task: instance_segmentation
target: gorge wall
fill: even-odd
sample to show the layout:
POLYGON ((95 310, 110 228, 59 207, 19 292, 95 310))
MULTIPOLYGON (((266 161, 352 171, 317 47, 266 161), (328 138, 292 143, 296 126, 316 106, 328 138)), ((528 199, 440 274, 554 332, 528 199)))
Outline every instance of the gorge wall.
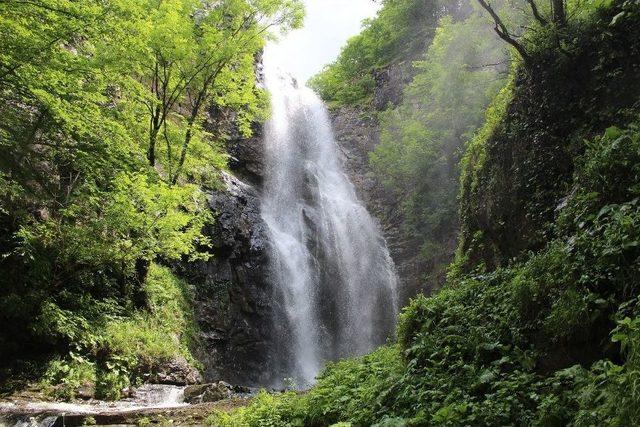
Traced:
POLYGON ((195 286, 195 316, 199 327, 198 342, 195 354, 202 364, 205 381, 209 382, 221 380, 243 385, 265 385, 270 383, 270 369, 272 333, 271 308, 273 301, 273 290, 268 279, 266 226, 261 219, 259 193, 262 180, 263 163, 261 126, 255 126, 253 138, 242 138, 233 125, 235 118, 229 111, 212 108, 209 113, 207 125, 210 131, 227 135, 226 150, 229 155, 229 172, 222 172, 220 188, 206 190, 209 206, 214 215, 215 222, 207 227, 206 234, 212 239, 211 258, 207 261, 192 262, 179 266, 180 273, 195 286))
MULTIPOLYGON (((215 108, 210 109, 207 129, 215 135, 225 135, 227 141, 225 147, 229 157, 229 172, 221 174, 221 188, 208 190, 208 202, 216 220, 205 232, 212 240, 211 258, 207 261, 192 262, 181 266, 179 271, 195 288, 195 313, 199 328, 199 342, 195 354, 203 365, 205 381, 223 380, 242 385, 268 385, 280 380, 274 360, 274 328, 272 316, 276 292, 269 279, 267 227, 260 215, 260 197, 264 176, 264 146, 262 125, 255 125, 253 138, 243 138, 235 128, 233 115, 226 110, 215 108)), ((371 111, 355 107, 345 107, 331 112, 331 118, 343 165, 360 198, 379 224, 397 268, 400 298, 403 303, 420 290, 422 272, 416 255, 417 249, 411 238, 401 231, 402 218, 395 199, 374 177, 368 167, 368 155, 379 142, 379 126, 371 111)), ((404 62, 379 73, 375 106, 380 109, 400 102, 403 87, 412 79, 411 62, 404 62)))
POLYGON ((400 282, 401 301, 406 303, 408 299, 421 292, 428 292, 437 287, 444 281, 444 271, 442 267, 452 259, 455 248, 455 235, 449 236, 445 246, 449 249, 435 260, 433 264, 425 263, 420 255, 420 239, 406 230, 403 226, 405 220, 397 199, 392 192, 385 188, 373 172, 369 164, 369 156, 379 143, 381 130, 376 114, 401 103, 404 88, 411 82, 416 73, 412 63, 418 57, 413 57, 393 64, 374 73, 375 85, 372 103, 365 106, 345 105, 332 109, 331 114, 336 140, 341 150, 345 169, 355 186, 359 196, 366 204, 369 211, 378 220, 396 267, 400 282), (428 274, 436 279, 431 281, 424 281, 428 274))
MULTIPOLYGON (((233 114, 226 110, 213 107, 209 113, 207 128, 212 134, 226 137, 226 150, 229 155, 229 172, 222 174, 222 188, 208 190, 208 201, 217 221, 206 230, 212 241, 212 258, 205 262, 188 263, 179 270, 195 287, 195 312, 200 330, 198 348, 195 352, 203 366, 206 381, 223 380, 242 385, 268 385, 279 379, 273 356, 274 329, 272 320, 275 291, 269 279, 267 227, 260 215, 260 198, 264 177, 264 153, 263 126, 254 125, 254 137, 244 139, 235 128, 233 114)), ((415 74, 411 60, 405 60, 375 73, 376 86, 374 100, 369 107, 344 106, 329 112, 344 169, 368 210, 378 222, 396 267, 399 280, 398 288, 401 304, 419 292, 433 288, 434 284, 425 285, 423 278, 431 267, 420 261, 418 239, 405 231, 402 226, 404 220, 396 199, 375 177, 369 166, 369 155, 380 141, 380 126, 376 117, 377 112, 400 103, 403 90, 415 74)))

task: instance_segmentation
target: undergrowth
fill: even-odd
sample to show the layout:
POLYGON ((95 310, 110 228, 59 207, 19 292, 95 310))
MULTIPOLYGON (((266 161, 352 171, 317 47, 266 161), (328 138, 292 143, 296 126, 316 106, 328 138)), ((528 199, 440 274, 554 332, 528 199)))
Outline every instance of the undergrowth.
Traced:
POLYGON ((141 381, 143 373, 152 372, 163 364, 177 358, 183 358, 194 365, 198 365, 189 350, 196 336, 196 327, 194 322, 189 290, 185 282, 175 277, 168 268, 155 264, 151 264, 143 289, 146 295, 147 307, 136 311, 128 316, 112 316, 101 328, 93 324, 90 335, 79 341, 87 343, 85 347, 80 346, 65 358, 57 358, 49 363, 42 385, 44 390, 58 398, 71 399, 83 387, 94 389, 97 397, 114 400, 120 398, 122 389, 141 381))

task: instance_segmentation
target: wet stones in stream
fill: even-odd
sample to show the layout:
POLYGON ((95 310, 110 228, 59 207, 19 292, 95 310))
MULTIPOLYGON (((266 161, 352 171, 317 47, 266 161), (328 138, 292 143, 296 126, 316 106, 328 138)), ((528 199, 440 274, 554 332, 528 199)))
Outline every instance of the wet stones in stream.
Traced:
POLYGON ((245 387, 233 386, 223 381, 219 381, 214 383, 189 386, 184 389, 184 402, 192 404, 215 402, 226 399, 228 399, 235 395, 249 394, 251 393, 251 389, 245 387))

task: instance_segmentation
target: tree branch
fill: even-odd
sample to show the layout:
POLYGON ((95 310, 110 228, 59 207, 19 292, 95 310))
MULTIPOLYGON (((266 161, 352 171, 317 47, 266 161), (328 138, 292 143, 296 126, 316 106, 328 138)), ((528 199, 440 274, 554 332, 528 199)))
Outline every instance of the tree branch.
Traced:
POLYGON ((494 29, 498 36, 507 43, 514 47, 519 54, 522 58, 525 64, 530 64, 530 56, 522 45, 516 40, 511 36, 507 28, 501 19, 489 4, 484 0, 477 0, 480 4, 491 16, 493 20, 495 25, 494 29))
POLYGON ((536 3, 535 5, 535 0, 527 0, 531 8, 534 18, 543 26, 544 26, 548 25, 548 21, 541 16, 538 9, 536 3))

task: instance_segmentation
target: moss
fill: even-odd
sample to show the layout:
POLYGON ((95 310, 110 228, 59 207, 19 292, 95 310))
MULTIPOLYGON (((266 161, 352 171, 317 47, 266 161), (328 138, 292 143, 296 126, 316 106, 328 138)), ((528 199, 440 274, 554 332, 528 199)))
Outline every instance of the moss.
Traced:
POLYGON ((625 7, 624 2, 615 2, 612 7, 598 10, 587 18, 572 21, 564 31, 565 47, 562 52, 546 41, 550 34, 543 32, 532 38, 532 44, 546 47, 535 50, 531 69, 520 68, 515 74, 511 88, 500 94, 485 126, 472 142, 463 161, 461 196, 461 232, 457 261, 458 271, 469 272, 482 262, 490 269, 507 264, 527 251, 539 249, 554 236, 552 225, 556 208, 570 191, 575 158, 586 149, 583 143, 612 125, 626 126, 632 119, 640 93, 640 74, 636 71, 640 65, 640 17, 630 5, 623 23, 610 27, 613 18, 625 7), (475 234, 482 231, 481 239, 475 234))

